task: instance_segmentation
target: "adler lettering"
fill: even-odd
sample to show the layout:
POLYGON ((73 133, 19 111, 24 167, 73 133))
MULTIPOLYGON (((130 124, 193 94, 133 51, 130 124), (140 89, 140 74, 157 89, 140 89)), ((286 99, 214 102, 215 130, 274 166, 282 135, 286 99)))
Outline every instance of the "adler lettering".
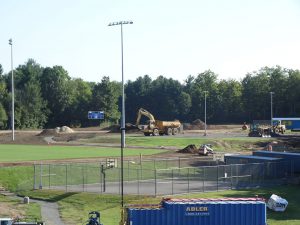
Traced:
POLYGON ((186 207, 186 212, 207 212, 208 211, 208 207, 186 207))

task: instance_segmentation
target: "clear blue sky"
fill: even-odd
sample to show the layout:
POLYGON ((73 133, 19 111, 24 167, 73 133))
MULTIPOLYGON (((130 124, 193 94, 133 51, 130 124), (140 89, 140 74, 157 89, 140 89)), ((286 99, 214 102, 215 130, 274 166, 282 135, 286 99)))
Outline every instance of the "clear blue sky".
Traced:
POLYGON ((218 74, 220 79, 238 79, 244 77, 246 73, 258 69, 263 66, 273 66, 277 65, 300 70, 300 0, 290 0, 179 0, 112 0, 108 1, 98 0, 29 0, 25 1, 15 0, 1 0, 0 9, 1 14, 0 27, 0 62, 7 73, 10 69, 10 47, 7 40, 12 37, 14 44, 14 63, 15 67, 31 58, 35 59, 42 66, 62 65, 69 73, 70 77, 79 77, 87 81, 100 81, 102 76, 110 76, 112 80, 121 80, 120 26, 108 27, 109 22, 124 20, 132 20, 134 24, 124 26, 124 46, 125 80, 134 80, 139 76, 147 74, 153 78, 162 75, 182 81, 189 75, 195 75, 209 68, 218 74))

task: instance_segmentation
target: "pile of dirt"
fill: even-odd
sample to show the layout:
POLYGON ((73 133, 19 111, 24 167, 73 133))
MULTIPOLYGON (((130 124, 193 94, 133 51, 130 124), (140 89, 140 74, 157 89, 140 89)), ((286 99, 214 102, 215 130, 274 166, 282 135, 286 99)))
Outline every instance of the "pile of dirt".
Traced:
POLYGON ((61 126, 63 127, 58 127, 55 129, 59 130, 59 133, 74 133, 74 130, 67 126, 61 126))
POLYGON ((37 135, 40 136, 52 136, 58 134, 58 133, 57 129, 45 129, 39 134, 37 135))
POLYGON ((204 130, 205 128, 205 124, 202 120, 198 119, 195 120, 191 123, 186 123, 182 124, 185 126, 183 128, 186 130, 204 130))
MULTIPOLYGON (((126 123, 125 126, 126 133, 135 133, 140 131, 138 127, 137 126, 130 123, 126 123)), ((113 125, 108 128, 110 133, 120 133, 121 131, 120 125, 113 125)))
POLYGON ((199 150, 195 145, 191 144, 193 145, 189 145, 182 149, 177 151, 179 153, 190 153, 195 154, 199 153, 199 150))
POLYGON ((63 126, 61 127, 57 127, 54 129, 45 129, 38 135, 41 136, 50 136, 62 133, 74 133, 74 130, 67 126, 63 126))

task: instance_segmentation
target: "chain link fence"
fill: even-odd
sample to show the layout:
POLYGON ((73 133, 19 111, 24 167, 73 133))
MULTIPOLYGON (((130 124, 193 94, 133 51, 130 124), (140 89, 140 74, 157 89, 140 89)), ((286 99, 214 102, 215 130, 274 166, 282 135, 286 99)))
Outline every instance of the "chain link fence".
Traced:
MULTIPOLYGON (((124 194, 145 195, 169 195, 185 193, 213 191, 246 188, 253 188, 287 183, 288 179, 294 177, 293 162, 289 161, 246 164, 223 165, 219 165, 214 161, 207 161, 200 158, 178 158, 165 160, 161 159, 134 161, 124 161, 124 175, 123 179, 124 189, 124 194)), ((105 162, 93 163, 53 164, 35 164, 34 167, 33 189, 50 189, 63 190, 67 192, 85 192, 102 193, 119 194, 121 191, 121 171, 119 162, 115 161, 112 165, 110 160, 105 162)))

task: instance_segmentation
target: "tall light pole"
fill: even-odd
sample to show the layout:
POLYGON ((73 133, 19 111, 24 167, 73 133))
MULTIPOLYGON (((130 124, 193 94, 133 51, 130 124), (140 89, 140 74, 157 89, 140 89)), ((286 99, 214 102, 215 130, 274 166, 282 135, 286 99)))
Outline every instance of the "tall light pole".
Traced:
POLYGON ((12 141, 16 140, 15 139, 14 126, 14 83, 13 66, 13 48, 12 39, 9 39, 9 44, 11 47, 11 90, 12 98, 11 119, 12 135, 12 141))
POLYGON ((270 117, 271 115, 271 122, 270 122, 272 127, 273 123, 272 125, 273 113, 273 96, 274 92, 270 92, 271 102, 270 110, 271 112, 270 117))
MULTIPOLYGON (((121 21, 119 22, 115 22, 109 23, 108 27, 109 26, 113 26, 120 25, 121 29, 121 61, 122 67, 121 65, 122 71, 122 111, 121 130, 121 206, 123 210, 124 202, 124 177, 123 160, 123 156, 124 156, 123 152, 125 145, 125 108, 124 89, 124 73, 123 54, 123 25, 128 24, 133 24, 133 22, 131 21, 121 21)), ((122 221, 123 219, 123 214, 122 216, 122 221)))
POLYGON ((205 99, 205 131, 204 136, 207 136, 207 129, 206 116, 206 98, 208 91, 204 91, 205 99))

